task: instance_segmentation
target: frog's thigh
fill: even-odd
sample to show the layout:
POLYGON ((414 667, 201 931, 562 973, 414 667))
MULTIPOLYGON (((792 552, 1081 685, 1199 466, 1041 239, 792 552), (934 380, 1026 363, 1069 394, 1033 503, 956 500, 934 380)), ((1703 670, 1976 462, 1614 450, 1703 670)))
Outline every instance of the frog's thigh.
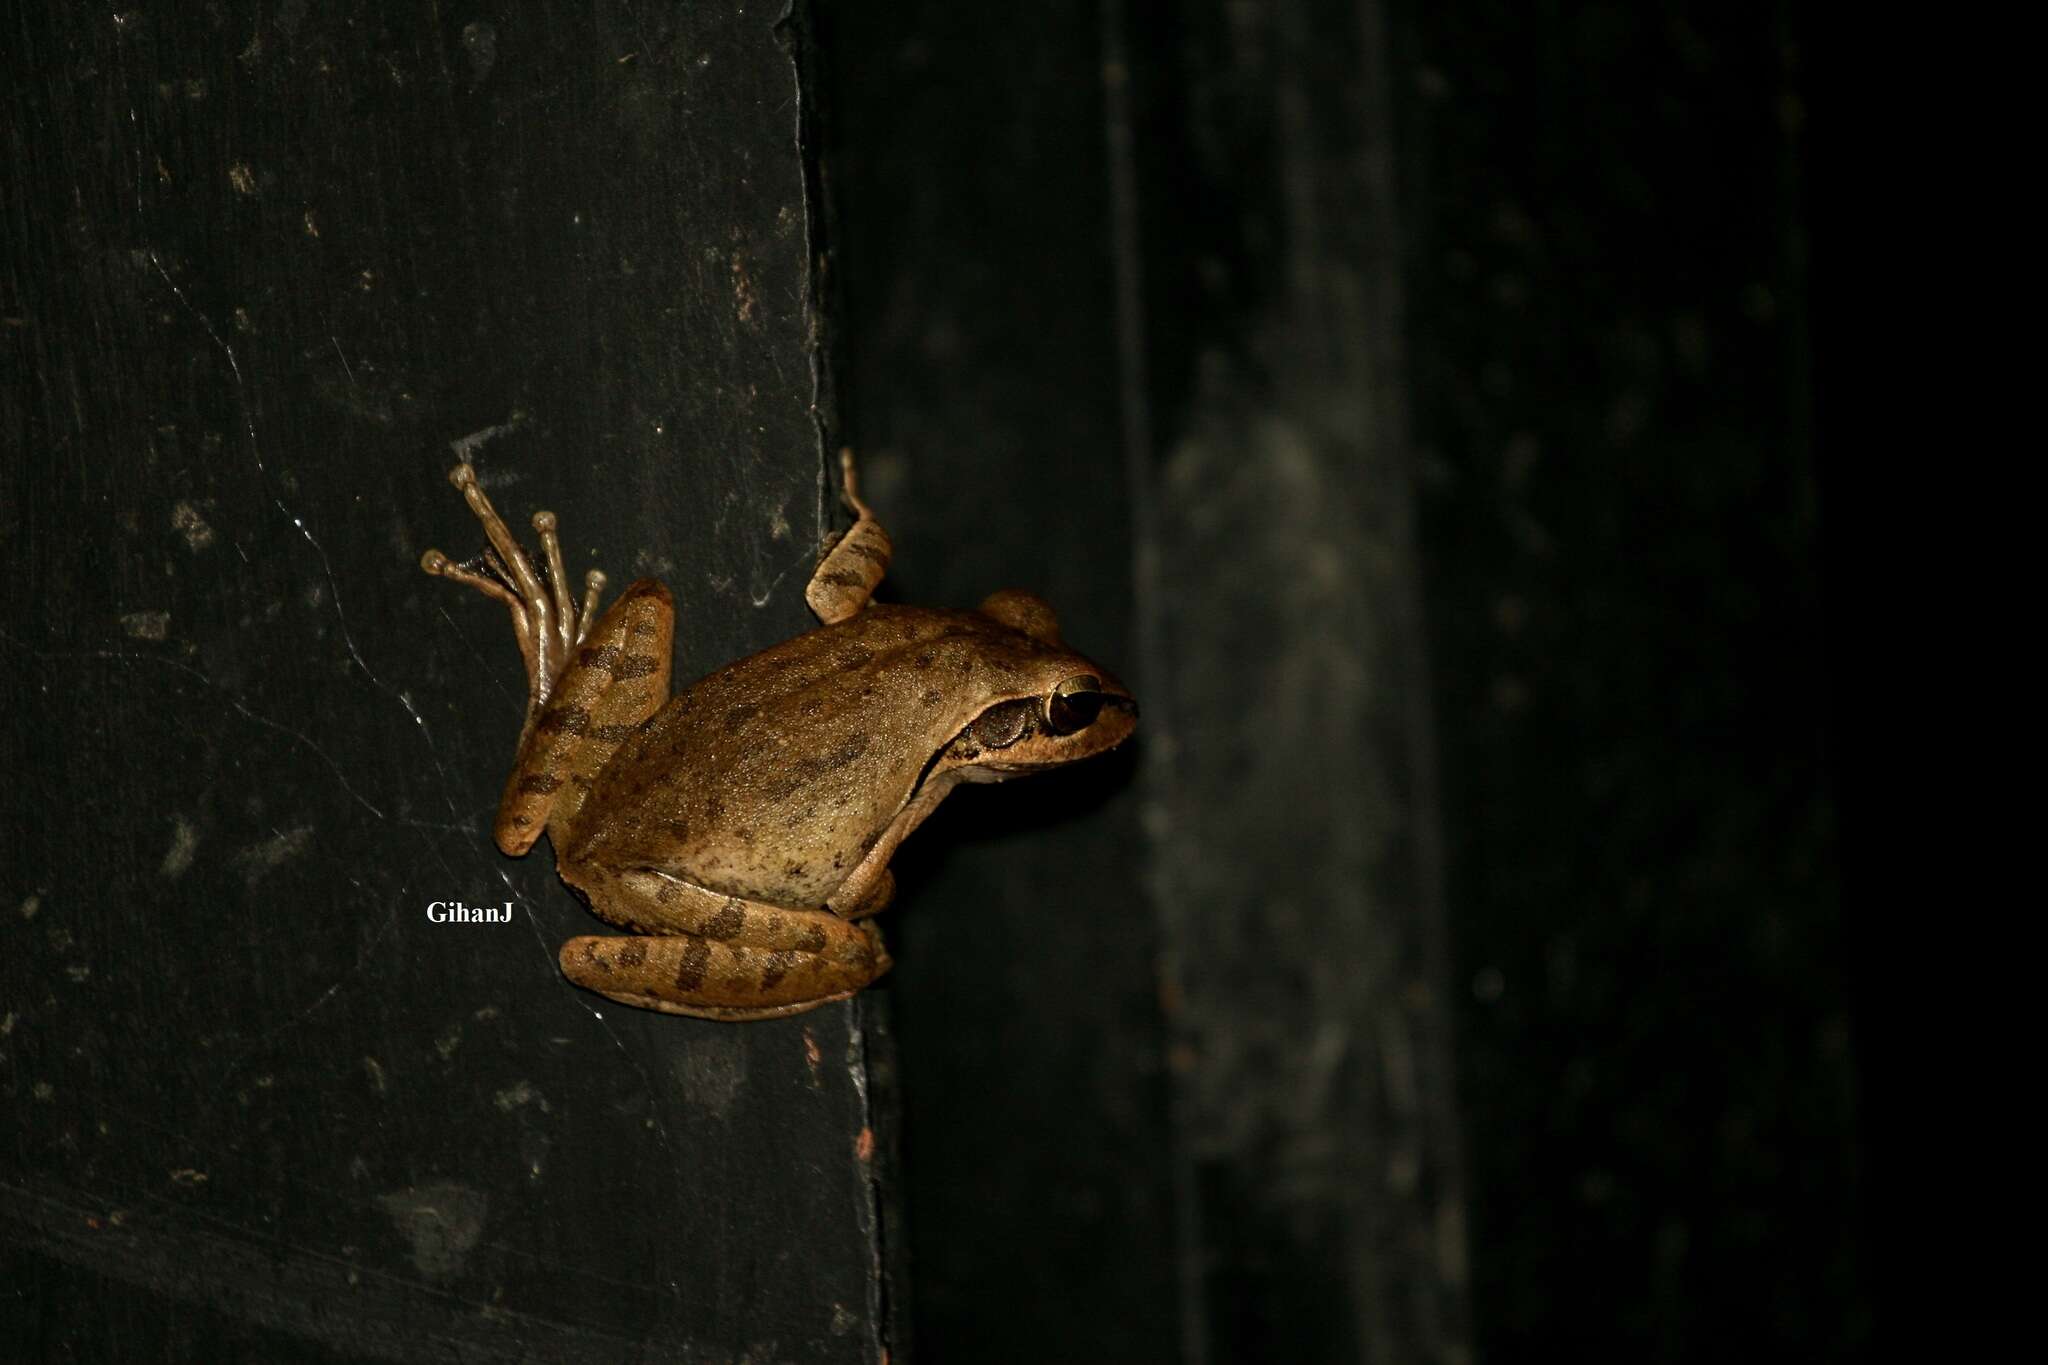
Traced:
POLYGON ((789 918, 809 913, 715 892, 662 873, 643 869, 613 871, 577 862, 560 867, 562 878, 579 893, 593 913, 613 925, 644 935, 691 935, 719 941, 738 940, 767 949, 810 948, 805 920, 789 918))
POLYGON ((651 936, 578 937, 562 945, 561 968, 570 981, 628 1005, 708 1018, 738 1020, 791 1014, 851 995, 882 975, 891 964, 878 935, 870 926, 843 921, 828 913, 740 902, 735 924, 706 925, 728 936, 715 938, 703 933, 651 936))
POLYGON ((656 580, 644 579, 632 584, 598 621, 583 645, 562 669, 547 704, 530 725, 501 799, 493 834, 501 850, 512 857, 526 853, 545 828, 560 849, 595 777, 620 744, 668 699, 674 613, 668 590, 656 580))

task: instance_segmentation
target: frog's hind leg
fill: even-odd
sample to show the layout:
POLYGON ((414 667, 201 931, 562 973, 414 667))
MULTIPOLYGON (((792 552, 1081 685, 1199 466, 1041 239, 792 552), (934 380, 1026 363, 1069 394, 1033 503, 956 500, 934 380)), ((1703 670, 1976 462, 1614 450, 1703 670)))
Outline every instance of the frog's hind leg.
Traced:
POLYGON ((858 494, 852 450, 842 449, 841 456, 844 499, 857 516, 854 526, 823 556, 806 590, 806 600, 816 616, 828 626, 850 618, 864 608, 887 570, 892 551, 891 540, 858 494))
POLYGON ((853 994, 883 974, 892 965, 876 929, 820 910, 794 909, 714 893, 650 871, 610 872, 575 866, 564 873, 600 917, 644 932, 626 936, 583 936, 564 943, 558 960, 571 982, 632 1006, 713 1019, 746 1020, 794 1014, 853 994))
POLYGON ((633 583, 600 618, 596 611, 605 576, 592 570, 580 609, 570 602, 554 514, 538 511, 531 521, 542 543, 546 581, 477 484, 473 468, 465 462, 450 475, 482 525, 491 544, 480 567, 459 565, 435 549, 421 559, 425 571, 466 584, 507 604, 529 677, 529 704, 516 761, 500 803, 494 834, 500 849, 513 857, 528 851, 545 827, 557 842, 583 804, 592 780, 624 738, 663 705, 668 695, 674 612, 667 589, 652 579, 633 583))
POLYGON ((674 612, 668 590, 656 580, 642 579, 631 585, 597 622, 558 677, 545 706, 524 739, 499 805, 493 836, 503 852, 515 857, 529 850, 544 826, 559 854, 568 844, 566 833, 588 797, 593 782, 621 743, 666 702, 669 692, 674 612))

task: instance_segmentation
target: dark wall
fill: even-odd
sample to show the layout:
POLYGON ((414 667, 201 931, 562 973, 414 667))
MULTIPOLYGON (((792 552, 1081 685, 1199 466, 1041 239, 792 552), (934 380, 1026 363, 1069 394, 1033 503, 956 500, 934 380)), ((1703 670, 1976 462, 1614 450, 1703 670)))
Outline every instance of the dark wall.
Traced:
MULTIPOLYGON (((1077 1338, 1115 1343, 1101 1358, 1455 1359, 1467 1340, 1494 1359, 1553 1349, 1595 1359, 1855 1358, 1871 1340, 1859 1232, 1854 1026, 1845 993, 1826 724, 1805 254, 1806 20, 1797 5, 1367 6, 1279 3, 972 17, 930 6, 825 16, 826 136, 851 440, 917 476, 885 496, 913 540, 976 524, 972 549, 906 555, 899 583, 970 599, 1001 574, 1033 573, 1065 607, 1078 556, 1099 591, 1126 583, 1117 517, 1136 544, 1131 670, 1147 705, 1139 780, 1162 1015, 1127 1014, 1086 1068, 988 1078, 989 1040, 1068 1036, 1079 999, 1125 999, 1142 936, 1126 920, 1046 923, 1001 889, 1032 844, 946 852, 943 905, 907 917, 895 991, 906 1019, 943 1010, 952 1027, 905 1031, 907 1188, 920 1339, 946 1358, 1090 1358, 1077 1338), (1055 992, 1006 951, 1027 938, 1072 952, 1055 992), (1149 1311, 1167 1262, 1178 1267, 1176 1325, 1149 1311), (1000 1285, 1041 1305, 1021 1323, 989 1310, 1000 1285), (1159 1045, 1166 1057, 1163 1111, 1141 1063, 1159 1045), (1122 1160, 1154 1143, 1174 1182, 1122 1160), (1090 1095, 1092 1079, 1124 1069, 1123 1092, 1090 1095)), ((1126 885, 1133 849, 1059 845, 1110 886, 1126 885)))
MULTIPOLYGON (((1122 456, 1119 373, 1101 95, 1091 69, 1098 25, 1092 6, 1063 4, 1004 11, 954 6, 820 8, 821 130, 846 436, 860 453, 869 491, 897 544, 888 595, 932 605, 970 605, 998 587, 1028 587, 1056 606, 1065 638, 1126 678, 1152 716, 1135 649, 1132 493, 1122 456)), ((903 851, 891 992, 896 1026, 929 1042, 902 1052, 903 1159, 921 1172, 904 1186, 917 1349, 925 1359, 1162 1360, 1178 1359, 1170 1120, 1164 1076, 1154 918, 1146 887, 1135 750, 1081 770, 957 795, 903 851)))
POLYGON ((833 509, 814 406, 815 319, 797 68, 772 15, 737 6, 288 5, 9 8, 0 204, 0 1050, 0 1356, 8 1360, 869 1360, 885 1346, 864 1003, 741 1028, 617 1008, 560 980, 555 946, 593 926, 540 851, 511 863, 488 836, 523 714, 524 680, 503 609, 418 569, 429 545, 469 557, 480 532, 444 476, 465 455, 516 526, 540 506, 560 514, 570 568, 664 577, 680 602, 677 673, 683 679, 805 628, 802 586, 833 509), (509 925, 430 924, 430 900, 514 905, 509 925))
POLYGON ((1418 440, 1427 451, 1424 512, 1461 999, 1461 1072, 1474 1192, 1475 1294, 1483 1340, 1500 1350, 1538 1340, 1596 1358, 1709 1359, 1754 1342, 1776 1357, 1847 1358, 1870 1340, 1859 1269, 1853 1025, 1846 998, 1826 715, 1819 490, 1814 471, 1805 226, 1806 33, 1795 5, 1662 5, 1543 12, 1511 5, 1413 9, 1406 26, 1405 198, 1418 440))

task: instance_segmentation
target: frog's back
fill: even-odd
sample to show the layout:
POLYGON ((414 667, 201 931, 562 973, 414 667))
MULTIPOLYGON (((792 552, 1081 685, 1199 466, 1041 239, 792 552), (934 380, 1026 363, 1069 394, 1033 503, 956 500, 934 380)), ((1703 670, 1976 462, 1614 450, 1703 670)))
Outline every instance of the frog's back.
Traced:
POLYGON ((875 605, 846 621, 819 629, 717 670, 683 691, 623 745, 598 778, 570 839, 575 860, 659 870, 715 891, 793 906, 821 906, 902 809, 933 755, 994 697, 1028 691, 1031 664, 1051 649, 976 612, 875 605))

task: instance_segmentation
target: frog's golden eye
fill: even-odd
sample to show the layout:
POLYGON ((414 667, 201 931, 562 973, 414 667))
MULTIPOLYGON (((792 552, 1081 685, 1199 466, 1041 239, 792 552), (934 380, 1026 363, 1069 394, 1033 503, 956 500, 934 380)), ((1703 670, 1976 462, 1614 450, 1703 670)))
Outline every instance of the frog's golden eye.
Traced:
POLYGON ((1046 718, 1049 728, 1061 735, 1072 734, 1092 724, 1098 715, 1104 700, 1099 679, 1091 675, 1077 675, 1061 682, 1046 700, 1046 718))
POLYGON ((1020 703, 1009 703, 992 708, 977 718, 970 728, 972 738, 983 747, 989 749, 1004 749, 1016 743, 1024 734, 1030 722, 1033 708, 1032 703, 1028 699, 1020 703))

